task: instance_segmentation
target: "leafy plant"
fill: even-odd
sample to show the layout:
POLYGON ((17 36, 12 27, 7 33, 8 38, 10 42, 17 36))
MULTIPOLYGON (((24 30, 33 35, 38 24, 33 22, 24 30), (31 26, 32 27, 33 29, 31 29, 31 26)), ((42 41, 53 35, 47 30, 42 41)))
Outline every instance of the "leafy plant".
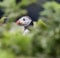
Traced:
MULTIPOLYGON (((16 25, 16 28, 15 27, 16 31, 15 31, 11 33, 9 31, 11 28, 13 24, 11 22, 8 24, 4 24, 4 25, 0 27, 0 46, 1 54, 0 55, 4 54, 3 55, 5 56, 6 55, 8 56, 6 58, 11 55, 10 53, 12 53, 12 55, 13 55, 17 58, 17 57, 26 58, 27 55, 27 58, 31 57, 42 58, 60 58, 60 10, 59 12, 60 8, 60 4, 59 4, 55 2, 47 2, 42 6, 46 9, 40 13, 41 15, 41 17, 39 19, 31 29, 30 27, 31 31, 29 34, 28 34, 24 36, 23 34, 22 36, 22 34, 19 30, 21 30, 21 29, 18 30, 19 29, 16 29, 18 27, 16 25), (3 48, 3 52, 2 50, 3 48)), ((14 56, 10 57, 12 58, 14 56)), ((25 6, 25 3, 24 4, 25 6)))

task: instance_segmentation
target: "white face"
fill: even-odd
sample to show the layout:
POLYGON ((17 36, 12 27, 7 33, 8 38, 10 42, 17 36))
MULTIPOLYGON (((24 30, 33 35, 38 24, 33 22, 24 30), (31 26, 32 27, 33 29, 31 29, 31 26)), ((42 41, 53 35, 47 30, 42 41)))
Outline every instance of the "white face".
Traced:
POLYGON ((28 26, 31 22, 32 21, 30 17, 26 16, 23 17, 18 20, 18 21, 23 24, 20 25, 28 26))

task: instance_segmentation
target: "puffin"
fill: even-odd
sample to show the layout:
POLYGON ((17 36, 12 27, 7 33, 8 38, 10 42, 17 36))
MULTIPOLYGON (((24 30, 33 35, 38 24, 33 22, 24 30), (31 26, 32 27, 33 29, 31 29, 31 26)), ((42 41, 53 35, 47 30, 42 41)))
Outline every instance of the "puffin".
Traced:
POLYGON ((19 18, 16 22, 17 25, 25 27, 24 28, 24 30, 23 35, 28 34, 30 32, 29 27, 32 26, 33 26, 33 19, 32 21, 31 17, 27 16, 22 16, 24 17, 19 18))

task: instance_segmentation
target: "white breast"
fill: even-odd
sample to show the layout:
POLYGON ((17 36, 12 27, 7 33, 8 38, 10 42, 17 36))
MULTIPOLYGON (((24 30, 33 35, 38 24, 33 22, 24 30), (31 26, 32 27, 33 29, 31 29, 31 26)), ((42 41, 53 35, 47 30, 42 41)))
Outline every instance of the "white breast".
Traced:
POLYGON ((23 35, 26 35, 30 32, 27 28, 25 31, 24 29, 23 35))

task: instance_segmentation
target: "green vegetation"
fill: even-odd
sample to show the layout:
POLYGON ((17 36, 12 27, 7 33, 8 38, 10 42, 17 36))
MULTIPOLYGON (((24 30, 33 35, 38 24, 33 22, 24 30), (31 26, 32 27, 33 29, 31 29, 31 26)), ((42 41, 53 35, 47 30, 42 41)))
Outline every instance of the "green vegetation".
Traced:
MULTIPOLYGON (((60 58, 60 4, 57 3, 53 1, 54 2, 46 2, 43 6, 45 10, 40 13, 41 17, 39 19, 41 20, 38 20, 35 24, 35 26, 31 28, 31 32, 26 36, 23 36, 20 30, 18 29, 15 30, 14 33, 10 33, 9 31, 12 25, 12 24, 11 22, 6 24, 2 24, 0 28, 0 58, 60 58)), ((15 18, 16 19, 15 13, 17 16, 23 15, 21 14, 26 12, 23 12, 22 8, 20 12, 19 6, 20 8, 22 5, 26 6, 31 3, 35 3, 37 1, 33 0, 32 0, 28 3, 25 2, 25 0, 23 0, 23 3, 22 1, 20 6, 20 2, 17 6, 14 2, 15 0, 6 0, 6 1, 4 0, 4 2, 0 3, 1 4, 0 6, 5 8, 4 12, 5 11, 4 17, 5 15, 9 15, 8 16, 12 22, 13 21, 14 21, 15 18), (7 4, 9 5, 3 4, 7 1, 10 2, 7 4), (13 16, 14 17, 14 19, 12 20, 13 16), (13 11, 13 15, 12 14, 13 11), (19 14, 16 14, 17 13, 19 14)))

